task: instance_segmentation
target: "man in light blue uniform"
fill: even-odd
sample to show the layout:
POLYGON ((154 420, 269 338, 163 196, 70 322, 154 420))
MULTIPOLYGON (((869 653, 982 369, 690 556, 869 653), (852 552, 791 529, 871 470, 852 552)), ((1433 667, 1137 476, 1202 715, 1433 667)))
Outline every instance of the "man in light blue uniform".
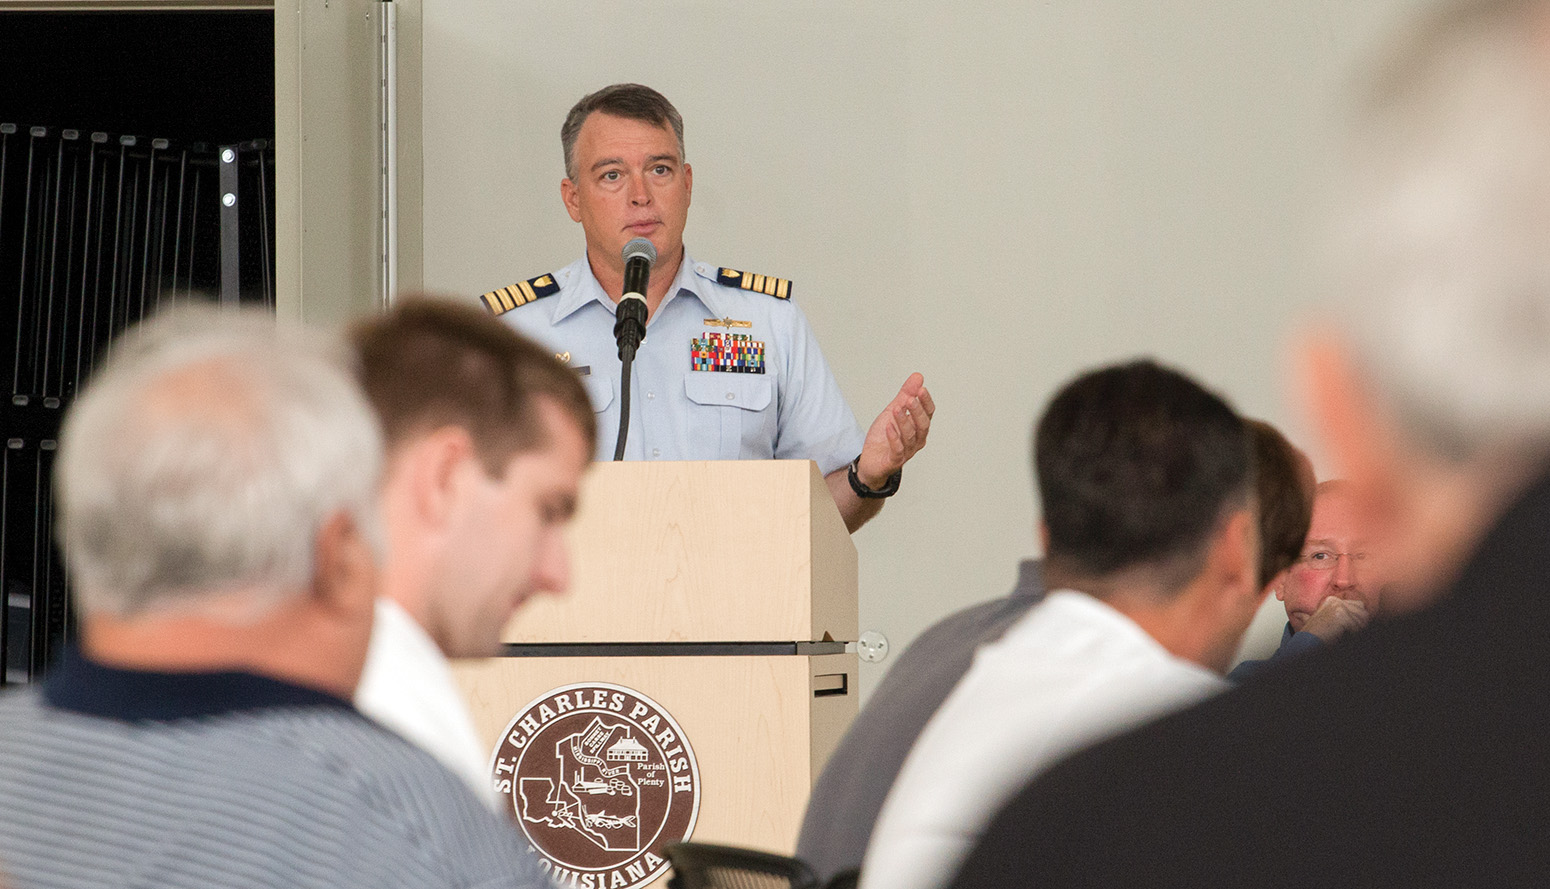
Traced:
MULTIPOLYGON (((768 459, 794 457, 814 460, 825 474, 844 468, 862 449, 863 435, 832 376, 802 311, 791 301, 720 284, 719 278, 743 274, 685 258, 650 323, 647 340, 634 361, 635 378, 626 459, 768 459), (699 364, 718 368, 693 371, 694 351, 707 352, 719 340, 724 354, 728 345, 748 343, 731 362, 703 356, 699 364)), ((615 307, 583 258, 552 275, 559 290, 549 299, 505 316, 519 330, 540 339, 562 355, 582 377, 605 435, 599 437, 596 454, 601 461, 612 458, 620 414, 621 368, 613 332, 615 307)))
POLYGON ((882 500, 897 490, 903 465, 924 446, 935 406, 919 374, 913 374, 863 436, 824 359, 805 316, 792 301, 790 281, 692 260, 681 242, 692 190, 692 168, 683 161, 682 118, 665 97, 645 86, 620 83, 584 97, 570 112, 561 131, 567 176, 560 187, 567 210, 586 232, 586 256, 567 267, 482 295, 485 305, 521 332, 543 342, 581 374, 599 417, 597 459, 611 459, 620 420, 621 368, 613 328, 623 284, 623 245, 638 236, 651 240, 659 254, 647 289, 648 331, 634 362, 626 460, 813 459, 823 472, 842 516, 852 532, 880 510, 882 500))

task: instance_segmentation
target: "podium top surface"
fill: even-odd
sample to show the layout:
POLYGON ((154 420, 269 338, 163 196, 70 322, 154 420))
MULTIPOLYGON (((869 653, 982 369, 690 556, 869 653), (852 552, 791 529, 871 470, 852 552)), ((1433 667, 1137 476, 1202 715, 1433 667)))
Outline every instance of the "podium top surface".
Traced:
POLYGON ((593 464, 584 481, 578 512, 569 535, 573 585, 564 595, 530 600, 505 629, 504 642, 523 643, 805 641, 854 639, 856 632, 857 554, 821 474, 812 461, 766 461, 625 462, 593 464))

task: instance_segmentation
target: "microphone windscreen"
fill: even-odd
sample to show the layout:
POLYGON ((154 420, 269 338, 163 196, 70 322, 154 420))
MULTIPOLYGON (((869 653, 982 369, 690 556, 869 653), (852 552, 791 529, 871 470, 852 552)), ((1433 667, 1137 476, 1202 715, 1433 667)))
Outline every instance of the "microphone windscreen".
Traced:
POLYGON ((654 265, 657 258, 657 251, 651 241, 645 238, 638 237, 629 241, 622 250, 624 260, 627 265, 632 259, 639 257, 645 258, 647 262, 654 265))

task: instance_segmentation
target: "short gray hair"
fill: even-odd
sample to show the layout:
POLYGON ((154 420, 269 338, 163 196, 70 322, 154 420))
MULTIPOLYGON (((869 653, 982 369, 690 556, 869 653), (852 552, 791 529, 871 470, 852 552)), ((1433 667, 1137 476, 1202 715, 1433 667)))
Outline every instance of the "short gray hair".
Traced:
POLYGON ((268 313, 184 306, 147 321, 124 336, 65 418, 56 473, 62 546, 83 610, 129 616, 154 608, 192 609, 211 594, 252 589, 266 605, 308 589, 314 574, 314 546, 322 526, 341 513, 349 515, 368 540, 379 541, 375 497, 382 467, 382 442, 375 418, 353 380, 348 351, 339 340, 279 322, 268 313))
POLYGON ((1497 448, 1541 450, 1550 442, 1550 55, 1545 48, 1550 29, 1550 5, 1540 0, 1476 0, 1437 11, 1378 67, 1355 107, 1330 259, 1335 312, 1348 316, 1353 358, 1417 444, 1440 457, 1462 461, 1497 448))
POLYGON ((569 111, 561 129, 562 153, 567 178, 575 180, 580 172, 575 168, 574 148, 581 129, 587 118, 594 113, 601 113, 671 129, 677 140, 680 164, 685 161, 684 128, 682 116, 667 98, 653 88, 633 83, 621 83, 608 86, 581 98, 569 111))

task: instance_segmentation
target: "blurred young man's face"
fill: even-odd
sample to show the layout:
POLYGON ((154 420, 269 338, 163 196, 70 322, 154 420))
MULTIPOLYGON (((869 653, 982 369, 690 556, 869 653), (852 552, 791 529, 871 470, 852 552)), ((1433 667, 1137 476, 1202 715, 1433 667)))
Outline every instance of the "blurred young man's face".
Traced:
POLYGON ((569 559, 563 531, 575 512, 580 480, 592 457, 579 429, 553 403, 540 405, 547 431, 547 443, 512 457, 500 478, 490 478, 474 460, 468 470, 474 474, 461 499, 444 576, 437 582, 438 592, 426 602, 426 630, 449 657, 490 656, 499 650, 501 632, 519 606, 535 593, 564 591, 569 581, 569 559))

